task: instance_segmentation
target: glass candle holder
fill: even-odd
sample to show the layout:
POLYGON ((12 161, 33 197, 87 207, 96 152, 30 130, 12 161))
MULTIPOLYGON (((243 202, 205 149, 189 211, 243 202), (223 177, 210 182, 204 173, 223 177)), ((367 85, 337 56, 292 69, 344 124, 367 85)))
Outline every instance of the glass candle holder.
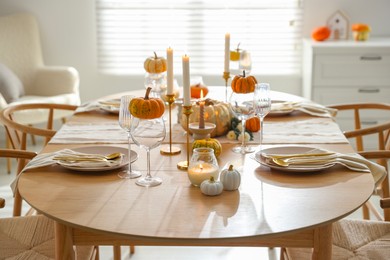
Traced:
POLYGON ((145 76, 144 82, 145 88, 151 87, 152 88, 151 92, 151 96, 154 97, 160 98, 162 94, 166 91, 167 87, 166 71, 162 73, 146 73, 145 76))
POLYGON ((196 148, 193 150, 193 154, 190 160, 188 169, 187 171, 190 182, 195 186, 199 187, 202 182, 209 179, 213 176, 216 181, 218 178, 219 172, 219 168, 217 160, 215 156, 213 148, 205 148, 196 148))

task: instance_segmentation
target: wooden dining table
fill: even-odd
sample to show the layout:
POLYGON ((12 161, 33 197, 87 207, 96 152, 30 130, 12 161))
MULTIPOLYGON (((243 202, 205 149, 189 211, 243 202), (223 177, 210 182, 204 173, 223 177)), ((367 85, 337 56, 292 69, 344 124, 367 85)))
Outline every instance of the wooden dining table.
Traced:
MULTIPOLYGON (((174 142, 181 149, 181 153, 176 155, 162 155, 158 148, 151 150, 151 165, 152 175, 162 178, 163 182, 160 186, 147 188, 135 185, 136 179, 120 179, 117 174, 123 169, 94 172, 82 172, 66 169, 56 164, 23 172, 18 181, 18 189, 23 199, 39 212, 55 221, 56 247, 56 259, 74 259, 73 245, 120 245, 163 246, 285 247, 313 247, 313 259, 331 259, 332 247, 332 223, 352 213, 369 199, 374 189, 374 179, 370 173, 352 171, 337 165, 321 171, 305 172, 288 172, 276 170, 263 165, 254 159, 254 153, 244 154, 233 153, 231 148, 240 141, 226 142, 222 143, 222 152, 217 161, 221 170, 231 164, 241 172, 241 184, 238 190, 222 192, 220 196, 207 196, 201 193, 199 188, 191 185, 186 172, 177 168, 177 163, 187 159, 187 142, 174 142)), ((99 110, 74 114, 66 124, 116 124, 119 115, 99 110)), ((265 142, 262 148, 297 145, 315 147, 343 153, 354 153, 353 147, 347 142, 318 142, 309 140, 303 143, 279 143, 265 142)), ((266 117, 264 136, 266 141, 268 123, 291 122, 303 122, 314 117, 300 112, 293 112, 287 115, 274 117, 266 117)), ((49 143, 40 153, 48 153, 67 148, 94 147, 96 143, 69 142, 71 143, 49 143)), ((138 154, 138 158, 132 166, 146 174, 146 152, 132 144, 132 149, 138 154)), ((301 97, 273 91, 272 98, 276 100, 302 100, 301 97)), ((144 89, 111 95, 104 98, 117 98, 124 94, 143 96, 144 89)), ((127 142, 99 143, 100 146, 127 148, 127 142)), ((210 96, 223 96, 225 91, 224 87, 215 87, 210 92, 210 96)), ((319 118, 323 122, 333 122, 334 118, 319 118)), ((286 127, 286 133, 293 130, 286 127)), ((255 141, 249 145, 258 145, 255 141)), ((177 104, 172 112, 177 111, 177 104)), ((177 124, 176 117, 172 124, 177 124)), ((182 130, 183 137, 186 131, 182 130)))

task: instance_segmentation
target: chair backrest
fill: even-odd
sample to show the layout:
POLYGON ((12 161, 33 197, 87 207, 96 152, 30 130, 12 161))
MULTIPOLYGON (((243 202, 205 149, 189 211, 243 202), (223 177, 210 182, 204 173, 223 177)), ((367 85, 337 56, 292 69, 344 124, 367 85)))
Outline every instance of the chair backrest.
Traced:
POLYGON ((375 134, 378 136, 378 145, 376 149, 381 150, 390 149, 390 104, 380 103, 352 103, 350 104, 345 104, 331 105, 327 107, 338 109, 340 111, 349 111, 353 113, 354 123, 354 127, 344 133, 347 138, 354 138, 356 142, 356 147, 357 151, 366 151, 362 137, 375 134), (362 126, 362 119, 361 117, 363 112, 374 114, 385 112, 386 115, 384 117, 387 121, 384 123, 380 123, 364 128, 362 126))
POLYGON ((12 70, 18 77, 22 81, 26 94, 28 94, 33 86, 34 77, 36 69, 44 65, 42 54, 39 30, 36 19, 33 15, 26 13, 20 13, 0 17, 0 61, 12 70))
POLYGON ((27 150, 27 135, 31 135, 44 137, 46 143, 53 137, 56 132, 54 128, 54 118, 57 118, 57 113, 69 114, 69 111, 74 111, 77 107, 77 106, 62 104, 53 104, 36 103, 32 104, 25 104, 13 105, 6 108, 1 111, 0 116, 0 122, 4 125, 12 146, 12 148, 16 149, 27 150), (32 110, 36 111, 39 110, 39 112, 44 114, 47 116, 46 127, 35 127, 18 122, 18 117, 21 118, 24 114, 32 112, 32 110))
MULTIPOLYGON (((38 154, 35 152, 21 150, 5 149, 0 149, 0 158, 14 158, 18 159, 17 170, 17 175, 20 173, 27 163, 30 160, 36 156, 38 154)), ((14 216, 20 216, 22 211, 22 199, 19 193, 17 187, 14 192, 13 217, 14 216)), ((4 207, 5 202, 3 198, 3 201, 0 200, 0 208, 4 207)))
MULTIPOLYGON (((378 160, 378 162, 385 167, 388 173, 386 177, 384 179, 381 184, 382 193, 381 196, 385 200, 381 201, 381 205, 384 206, 390 204, 390 200, 389 187, 390 184, 389 179, 388 162, 390 159, 390 150, 384 150, 378 151, 380 150, 376 151, 368 151, 360 152, 358 153, 367 159, 374 160, 378 160)), ((385 208, 383 206, 384 210, 384 220, 389 221, 390 221, 390 209, 389 207, 385 208)))

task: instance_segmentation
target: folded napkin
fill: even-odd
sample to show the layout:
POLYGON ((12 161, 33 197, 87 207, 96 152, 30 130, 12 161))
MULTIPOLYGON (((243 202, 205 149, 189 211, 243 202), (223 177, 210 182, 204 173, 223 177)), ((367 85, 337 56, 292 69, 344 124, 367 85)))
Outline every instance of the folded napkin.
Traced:
POLYGON ((89 154, 77 152, 70 149, 64 149, 51 153, 44 153, 40 154, 35 157, 30 161, 28 163, 14 181, 10 185, 12 190, 14 191, 17 184, 18 179, 21 174, 27 170, 30 169, 38 168, 55 164, 59 163, 66 166, 79 167, 111 167, 119 165, 121 163, 123 156, 116 158, 118 159, 101 161, 96 160, 92 160, 98 158, 104 158, 99 154, 89 154), (86 160, 77 162, 67 161, 59 161, 52 159, 58 156, 66 156, 70 157, 70 156, 78 158, 92 158, 91 161, 86 160))
POLYGON ((358 154, 347 154, 335 153, 331 154, 325 153, 317 153, 314 151, 310 153, 300 154, 282 155, 262 154, 268 164, 276 165, 282 167, 294 166, 305 167, 322 166, 334 164, 340 164, 346 167, 351 170, 355 171, 364 172, 370 172, 373 176, 375 183, 378 184, 383 180, 387 173, 384 167, 364 158, 358 154), (282 158, 284 162, 289 164, 284 166, 277 163, 273 159, 276 158, 282 158))
POLYGON ((325 117, 332 117, 336 116, 337 112, 337 109, 329 108, 315 103, 303 102, 291 102, 287 102, 277 103, 273 103, 271 106, 271 111, 286 111, 297 110, 314 116, 325 117))
POLYGON ((86 112, 103 109, 109 111, 118 111, 120 106, 120 99, 112 99, 108 100, 102 100, 89 102, 84 104, 80 106, 76 109, 75 113, 79 113, 86 112))

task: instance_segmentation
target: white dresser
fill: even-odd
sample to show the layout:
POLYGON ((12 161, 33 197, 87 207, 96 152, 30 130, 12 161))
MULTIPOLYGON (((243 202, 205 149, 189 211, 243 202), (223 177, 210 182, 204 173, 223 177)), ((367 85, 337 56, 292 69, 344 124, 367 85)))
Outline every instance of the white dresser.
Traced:
MULTIPOLYGON (((356 42, 352 40, 346 41, 335 41, 315 42, 310 39, 304 40, 303 57, 303 93, 304 97, 309 98, 317 102, 325 105, 345 103, 364 102, 373 102, 377 103, 381 102, 390 103, 390 38, 372 38, 365 42, 356 42)), ((390 119, 389 113, 368 113, 363 115, 362 123, 365 127, 379 123, 390 119)), ((337 120, 343 130, 351 129, 352 119, 350 115, 339 114, 337 120)))

